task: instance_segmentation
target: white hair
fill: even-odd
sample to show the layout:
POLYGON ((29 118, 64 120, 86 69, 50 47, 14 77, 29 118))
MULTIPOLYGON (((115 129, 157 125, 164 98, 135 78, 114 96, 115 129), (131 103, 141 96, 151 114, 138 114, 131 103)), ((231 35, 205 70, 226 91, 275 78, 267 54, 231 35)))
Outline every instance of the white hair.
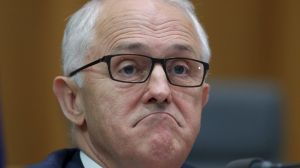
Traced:
MULTIPOLYGON (((71 16, 65 30, 63 40, 62 47, 62 51, 63 69, 64 75, 69 75, 73 71, 78 68, 84 63, 85 57, 91 46, 91 43, 96 34, 95 29, 96 21, 100 13, 100 6, 101 0, 91 0, 75 13, 71 16)), ((74 78, 78 85, 81 85, 82 81, 81 73, 76 74, 74 78)))
MULTIPOLYGON (((101 14, 101 4, 104 0, 91 0, 84 5, 84 6, 71 16, 65 30, 63 39, 62 50, 63 67, 64 75, 69 75, 73 71, 83 65, 86 56, 91 46, 93 39, 96 35, 95 29, 96 25, 96 20, 101 14)), ((195 13, 193 4, 188 0, 164 0, 165 2, 170 3, 179 7, 184 11, 191 20, 197 32, 201 45, 201 51, 202 49, 201 57, 204 62, 209 62, 210 58, 210 50, 206 34, 200 23, 197 18, 195 13)), ((82 85, 82 77, 81 73, 74 75, 75 82, 80 86, 82 85)))
POLYGON ((197 17, 194 9, 194 5, 188 0, 165 0, 166 2, 171 3, 181 8, 190 18, 197 32, 199 40, 200 40, 201 46, 202 51, 201 56, 202 61, 207 62, 209 62, 211 54, 208 42, 208 39, 206 34, 197 17))

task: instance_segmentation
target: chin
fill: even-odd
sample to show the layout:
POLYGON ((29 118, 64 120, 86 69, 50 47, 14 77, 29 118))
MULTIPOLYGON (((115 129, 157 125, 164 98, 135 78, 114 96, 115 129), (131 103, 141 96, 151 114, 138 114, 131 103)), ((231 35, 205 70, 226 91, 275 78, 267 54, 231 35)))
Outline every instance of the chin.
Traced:
POLYGON ((141 167, 148 168, 171 168, 180 168, 186 159, 187 157, 188 156, 180 152, 176 153, 178 154, 173 153, 169 153, 166 151, 162 151, 160 152, 152 153, 147 155, 147 159, 146 157, 141 167), (155 155, 152 154, 157 154, 155 155), (146 165, 148 166, 145 166, 146 165))
POLYGON ((187 150, 187 147, 179 143, 179 141, 173 138, 158 136, 153 139, 150 139, 146 149, 143 154, 145 161, 149 163, 149 167, 162 167, 160 168, 166 167, 171 168, 181 167, 181 166, 187 157, 189 153, 190 150, 187 150))
POLYGON ((121 155, 128 159, 126 159, 126 163, 122 162, 122 167, 127 168, 141 168, 139 167, 148 168, 180 168, 185 161, 190 151, 191 145, 187 142, 175 135, 170 132, 164 131, 166 132, 152 132, 146 135, 142 138, 137 141, 133 146, 128 147, 126 151, 121 155))

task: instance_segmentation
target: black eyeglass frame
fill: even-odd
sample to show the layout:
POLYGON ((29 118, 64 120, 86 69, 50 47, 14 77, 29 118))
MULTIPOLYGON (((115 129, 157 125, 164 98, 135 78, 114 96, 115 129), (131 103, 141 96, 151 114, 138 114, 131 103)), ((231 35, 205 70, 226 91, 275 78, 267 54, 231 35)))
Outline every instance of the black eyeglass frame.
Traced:
POLYGON ((154 65, 158 63, 162 65, 164 71, 167 79, 169 83, 176 86, 185 87, 198 87, 202 86, 203 83, 207 73, 209 69, 209 64, 205 62, 199 60, 188 58, 181 57, 163 58, 154 58, 149 56, 137 54, 115 54, 111 55, 106 55, 79 68, 71 72, 68 76, 71 77, 78 73, 79 72, 89 67, 99 63, 104 62, 107 64, 110 77, 112 80, 125 83, 143 83, 148 80, 148 79, 151 75, 154 67, 154 65), (148 75, 143 81, 134 82, 128 81, 124 81, 116 79, 112 76, 111 69, 110 70, 111 59, 114 57, 119 56, 123 56, 125 55, 130 56, 130 55, 134 56, 138 56, 145 57, 150 59, 152 64, 148 75), (168 60, 172 60, 173 59, 180 59, 196 61, 197 62, 203 64, 204 70, 202 79, 199 85, 188 86, 175 84, 170 80, 166 71, 166 63, 168 60))

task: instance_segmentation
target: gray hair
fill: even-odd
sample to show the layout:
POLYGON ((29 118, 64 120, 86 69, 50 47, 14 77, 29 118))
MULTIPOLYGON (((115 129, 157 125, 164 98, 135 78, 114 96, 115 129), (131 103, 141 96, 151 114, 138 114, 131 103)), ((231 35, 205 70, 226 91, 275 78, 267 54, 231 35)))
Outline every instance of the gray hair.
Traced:
MULTIPOLYGON (((62 53, 63 67, 64 75, 67 75, 77 68, 81 66, 84 62, 86 56, 91 46, 91 44, 96 33, 95 30, 96 22, 97 18, 101 15, 101 4, 104 0, 91 0, 84 5, 84 6, 71 16, 65 30, 63 40, 62 49, 62 53)), ((198 20, 194 10, 194 6, 192 4, 189 0, 163 0, 174 5, 175 5, 182 9, 190 18, 196 29, 201 45, 202 53, 201 55, 204 62, 209 62, 210 58, 210 50, 206 34, 199 21, 198 20)), ((78 74, 73 77, 75 81, 80 87, 83 81, 81 72, 78 74)))

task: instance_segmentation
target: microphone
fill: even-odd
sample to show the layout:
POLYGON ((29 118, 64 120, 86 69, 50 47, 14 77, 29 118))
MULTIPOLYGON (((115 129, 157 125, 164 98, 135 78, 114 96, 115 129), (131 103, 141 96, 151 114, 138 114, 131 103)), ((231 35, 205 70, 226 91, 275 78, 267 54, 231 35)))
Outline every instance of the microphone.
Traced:
POLYGON ((272 162, 263 160, 264 159, 258 158, 248 158, 246 159, 242 159, 236 160, 231 162, 226 165, 226 168, 300 168, 300 164, 285 165, 281 164, 273 164, 272 162))

